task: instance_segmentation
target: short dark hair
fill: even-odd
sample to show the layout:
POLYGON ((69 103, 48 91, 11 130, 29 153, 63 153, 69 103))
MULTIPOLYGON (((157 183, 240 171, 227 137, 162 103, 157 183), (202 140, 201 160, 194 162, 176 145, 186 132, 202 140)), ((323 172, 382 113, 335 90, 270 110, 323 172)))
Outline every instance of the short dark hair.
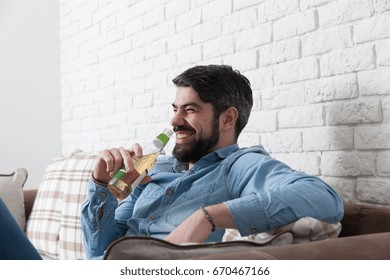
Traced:
POLYGON ((231 66, 225 65, 208 65, 204 66, 196 66, 188 69, 173 79, 173 83, 178 87, 191 87, 196 91, 203 102, 210 103, 214 106, 214 117, 219 118, 220 114, 230 107, 235 107, 239 114, 236 123, 236 140, 248 121, 253 104, 253 99, 252 92, 249 80, 237 70, 233 70, 231 66))

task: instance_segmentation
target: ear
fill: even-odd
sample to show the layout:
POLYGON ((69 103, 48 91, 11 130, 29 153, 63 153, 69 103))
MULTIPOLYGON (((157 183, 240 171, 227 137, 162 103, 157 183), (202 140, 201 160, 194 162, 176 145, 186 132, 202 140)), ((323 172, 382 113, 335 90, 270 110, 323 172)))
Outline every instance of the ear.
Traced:
POLYGON ((238 116, 238 111, 235 107, 231 107, 221 114, 220 123, 220 128, 223 130, 235 129, 235 124, 237 120, 238 116))

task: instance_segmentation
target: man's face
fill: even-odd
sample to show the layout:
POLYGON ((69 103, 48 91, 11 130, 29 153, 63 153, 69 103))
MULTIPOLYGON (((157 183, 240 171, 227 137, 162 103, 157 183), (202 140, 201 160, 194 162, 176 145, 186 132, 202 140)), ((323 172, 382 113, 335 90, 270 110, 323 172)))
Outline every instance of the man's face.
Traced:
POLYGON ((174 113, 171 123, 176 134, 176 144, 173 150, 173 154, 180 162, 193 163, 197 162, 202 157, 215 150, 219 139, 219 121, 214 119, 214 114, 213 107, 210 103, 206 103, 201 100, 196 92, 190 87, 178 87, 174 103, 172 104, 174 113))

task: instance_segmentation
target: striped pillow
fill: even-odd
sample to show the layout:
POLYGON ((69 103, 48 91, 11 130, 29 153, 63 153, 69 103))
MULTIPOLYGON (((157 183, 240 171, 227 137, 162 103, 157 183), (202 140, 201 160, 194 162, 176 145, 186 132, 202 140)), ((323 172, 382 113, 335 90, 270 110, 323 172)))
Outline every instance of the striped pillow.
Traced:
POLYGON ((81 205, 84 200, 88 190, 88 181, 90 177, 93 164, 97 157, 97 154, 83 152, 78 149, 68 156, 60 157, 53 160, 48 166, 43 176, 31 214, 27 223, 26 234, 41 255, 45 259, 85 259, 82 240, 82 233, 80 221, 80 217, 81 205))

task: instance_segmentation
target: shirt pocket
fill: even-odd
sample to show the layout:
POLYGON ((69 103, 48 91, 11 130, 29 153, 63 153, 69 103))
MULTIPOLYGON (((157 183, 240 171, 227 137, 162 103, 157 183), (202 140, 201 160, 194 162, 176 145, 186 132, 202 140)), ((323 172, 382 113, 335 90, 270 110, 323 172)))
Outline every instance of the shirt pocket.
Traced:
POLYGON ((140 197, 140 199, 156 199, 161 197, 165 192, 165 188, 153 182, 150 182, 145 188, 142 193, 140 197))
POLYGON ((190 185, 187 189, 182 192, 181 191, 180 199, 193 200, 199 200, 205 202, 207 202, 208 199, 213 192, 215 187, 215 183, 211 183, 209 184, 200 184, 190 185))

